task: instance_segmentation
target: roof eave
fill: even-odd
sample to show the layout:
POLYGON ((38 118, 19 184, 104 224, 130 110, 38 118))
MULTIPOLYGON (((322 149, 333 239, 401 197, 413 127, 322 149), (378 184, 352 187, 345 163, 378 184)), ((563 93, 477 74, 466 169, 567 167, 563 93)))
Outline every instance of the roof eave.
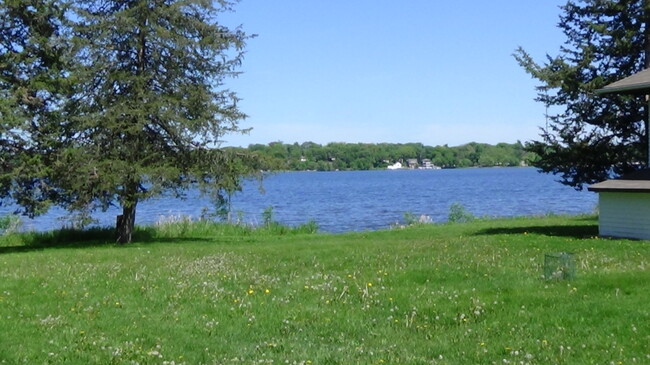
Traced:
POLYGON ((610 94, 614 93, 621 94, 645 94, 650 93, 650 84, 646 85, 631 85, 616 87, 607 87, 595 90, 595 93, 598 95, 610 94))
POLYGON ((650 189, 646 189, 624 188, 615 188, 609 187, 609 188, 587 187, 588 191, 599 193, 603 192, 630 193, 650 193, 650 189))
POLYGON ((646 69, 617 81, 604 86, 604 87, 595 91, 596 94, 621 93, 619 94, 637 94, 650 93, 650 68, 646 68, 646 69))

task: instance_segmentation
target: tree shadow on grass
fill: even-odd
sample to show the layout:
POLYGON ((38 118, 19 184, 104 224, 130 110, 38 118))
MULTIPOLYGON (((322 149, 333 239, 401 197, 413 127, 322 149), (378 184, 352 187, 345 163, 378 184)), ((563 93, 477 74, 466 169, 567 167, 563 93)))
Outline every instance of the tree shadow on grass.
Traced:
POLYGON ((32 232, 19 234, 16 239, 20 243, 0 247, 0 254, 35 251, 54 248, 79 248, 102 247, 128 247, 134 244, 165 243, 175 243, 205 241, 210 241, 206 238, 190 237, 156 237, 153 230, 143 227, 137 227, 133 235, 133 239, 131 244, 116 244, 115 229, 107 227, 80 230, 72 229, 64 229, 47 232, 32 232))
POLYGON ((550 225, 548 226, 534 226, 512 227, 499 227, 484 229, 477 232, 476 235, 488 235, 511 234, 536 234, 555 237, 565 237, 577 239, 586 239, 598 236, 598 225, 550 225))

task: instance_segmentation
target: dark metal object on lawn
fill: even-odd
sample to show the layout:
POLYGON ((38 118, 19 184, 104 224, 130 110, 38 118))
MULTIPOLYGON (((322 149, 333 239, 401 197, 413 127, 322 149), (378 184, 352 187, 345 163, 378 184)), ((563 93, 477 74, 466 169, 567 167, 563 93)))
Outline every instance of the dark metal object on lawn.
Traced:
POLYGON ((563 280, 571 280, 575 278, 576 272, 576 267, 573 253, 563 252, 559 252, 557 253, 551 253, 545 254, 544 267, 544 278, 547 280, 554 280, 558 281, 563 280))

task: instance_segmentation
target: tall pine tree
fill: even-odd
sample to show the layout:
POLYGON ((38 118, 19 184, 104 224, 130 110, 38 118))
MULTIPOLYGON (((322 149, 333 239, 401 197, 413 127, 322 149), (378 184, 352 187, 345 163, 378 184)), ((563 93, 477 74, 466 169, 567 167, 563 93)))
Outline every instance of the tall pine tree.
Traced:
POLYGON ((3 128, 0 142, 1 192, 3 197, 11 196, 29 215, 43 213, 51 202, 73 211, 87 211, 119 204, 123 212, 117 219, 117 241, 123 243, 131 241, 137 205, 141 201, 165 192, 180 195, 189 187, 198 185, 217 200, 239 188, 238 178, 249 172, 255 161, 247 156, 232 155, 218 149, 224 134, 241 132, 238 123, 245 116, 237 107, 238 97, 224 86, 225 79, 236 75, 243 56, 245 43, 249 36, 239 29, 230 29, 218 23, 218 16, 232 7, 236 1, 224 0, 12 0, 0 2, 0 93, 4 98, 0 105, 3 128))
POLYGON ((61 166, 74 167, 74 171, 59 169, 57 180, 70 194, 70 202, 85 204, 97 199, 105 205, 117 200, 123 211, 117 222, 118 242, 130 242, 138 202, 167 190, 178 191, 210 171, 204 150, 217 146, 225 133, 239 131, 238 121, 245 116, 237 109, 237 95, 223 88, 224 77, 235 75, 235 70, 240 64, 247 35, 238 29, 232 30, 218 24, 217 15, 232 5, 229 1, 218 1, 216 8, 210 0, 94 0, 80 3, 75 9, 79 22, 76 37, 77 66, 72 73, 76 78, 74 128, 77 132, 75 143, 61 162, 61 166))
POLYGON ((642 70, 650 65, 650 32, 649 26, 650 5, 648 0, 570 0, 563 6, 559 24, 567 39, 558 56, 547 56, 546 63, 538 64, 521 48, 517 50, 515 57, 528 73, 541 82, 536 100, 545 104, 548 111, 546 127, 542 129, 541 140, 528 143, 527 149, 541 156, 536 164, 542 171, 560 175, 562 183, 581 189, 585 184, 589 184, 632 171, 647 160, 647 107, 645 99, 634 96, 599 96, 594 93, 599 88, 642 70))

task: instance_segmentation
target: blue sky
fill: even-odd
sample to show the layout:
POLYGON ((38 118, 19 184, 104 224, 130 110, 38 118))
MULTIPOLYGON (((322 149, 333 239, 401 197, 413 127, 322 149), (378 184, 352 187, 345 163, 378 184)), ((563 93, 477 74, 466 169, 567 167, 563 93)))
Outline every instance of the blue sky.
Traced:
POLYGON ((538 138, 538 126, 544 124, 544 105, 534 102, 536 81, 523 71, 511 54, 521 45, 539 62, 548 54, 556 55, 565 37, 557 27, 564 0, 543 0, 443 1, 437 0, 241 0, 233 13, 225 14, 220 20, 228 26, 241 25, 246 32, 259 35, 248 42, 246 57, 240 70, 244 73, 227 84, 243 99, 239 107, 249 116, 240 126, 253 128, 249 135, 227 135, 225 145, 243 146, 280 141, 287 143, 312 141, 323 144, 330 142, 396 143, 421 142, 427 145, 458 145, 474 141, 488 143, 525 141, 538 138))

